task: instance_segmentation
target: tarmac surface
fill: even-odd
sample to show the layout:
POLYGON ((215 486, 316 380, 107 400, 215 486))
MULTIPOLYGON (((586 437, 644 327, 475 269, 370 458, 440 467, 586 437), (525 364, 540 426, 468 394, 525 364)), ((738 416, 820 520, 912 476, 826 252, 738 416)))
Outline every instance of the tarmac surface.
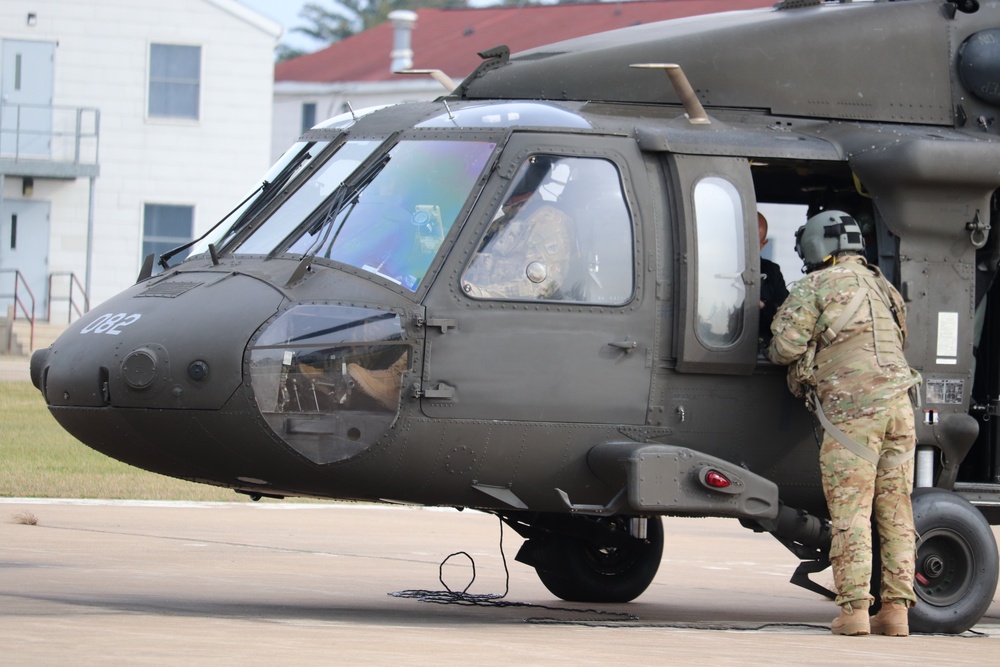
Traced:
MULTIPOLYGON (((828 628, 836 610, 832 602, 787 582, 798 561, 770 536, 753 533, 726 519, 664 519, 666 541, 661 569, 647 592, 630 605, 589 605, 560 602, 546 591, 530 568, 513 560, 522 538, 503 527, 502 558, 499 520, 478 512, 327 503, 160 503, 0 499, 0 665, 216 665, 346 664, 467 665, 799 665, 872 664, 997 665, 1000 635, 1000 601, 996 598, 982 622, 963 636, 833 637, 828 628), (508 593, 502 600, 478 604, 436 604, 393 592, 463 590, 473 577, 469 594, 508 593)), ((814 576, 819 583, 830 586, 829 571, 814 576)))

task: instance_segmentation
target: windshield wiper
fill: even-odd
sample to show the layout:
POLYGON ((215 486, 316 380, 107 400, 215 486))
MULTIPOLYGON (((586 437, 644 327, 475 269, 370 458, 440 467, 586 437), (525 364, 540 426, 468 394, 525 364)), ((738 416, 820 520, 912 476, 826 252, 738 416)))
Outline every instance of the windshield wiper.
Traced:
MULTIPOLYGON (((191 247, 201 241, 209 235, 234 213, 260 192, 266 192, 269 185, 267 181, 263 181, 261 185, 256 188, 242 201, 201 236, 185 244, 176 247, 160 255, 158 263, 165 269, 169 269, 168 261, 177 254, 191 247)), ((244 215, 241 220, 245 219, 244 215)))
MULTIPOLYGON (((270 194, 280 191, 297 171, 303 162, 311 158, 310 150, 304 150, 296 159, 291 162, 270 182, 264 181, 243 200, 201 236, 187 243, 174 248, 162 254, 159 258, 158 262, 165 270, 170 268, 168 263, 169 259, 200 242, 207 237, 232 215, 259 193, 263 195, 245 211, 227 232, 227 236, 235 236, 263 207, 272 198, 270 194)), ((213 246, 213 256, 215 255, 213 246)))
MULTIPOLYGON (((325 213, 308 228, 305 233, 319 238, 303 253, 302 260, 316 255, 322 247, 326 246, 334 226, 333 221, 350 205, 352 209, 358 202, 360 195, 385 167, 389 162, 391 157, 388 153, 355 174, 354 178, 344 181, 333 194, 325 213)), ((328 243, 331 249, 346 219, 346 216, 328 243)))

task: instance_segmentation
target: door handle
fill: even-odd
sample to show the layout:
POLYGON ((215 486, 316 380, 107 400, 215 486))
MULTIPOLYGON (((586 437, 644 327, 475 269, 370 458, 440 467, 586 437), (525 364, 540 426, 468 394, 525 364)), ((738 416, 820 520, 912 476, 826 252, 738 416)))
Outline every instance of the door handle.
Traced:
POLYGON ((433 399, 454 400, 455 396, 455 388, 443 382, 439 382, 435 388, 420 389, 416 393, 416 397, 421 398, 433 399))
POLYGON ((626 339, 621 341, 617 341, 609 343, 610 346, 624 351, 627 355, 636 349, 638 345, 636 341, 629 340, 629 337, 626 337, 626 339))

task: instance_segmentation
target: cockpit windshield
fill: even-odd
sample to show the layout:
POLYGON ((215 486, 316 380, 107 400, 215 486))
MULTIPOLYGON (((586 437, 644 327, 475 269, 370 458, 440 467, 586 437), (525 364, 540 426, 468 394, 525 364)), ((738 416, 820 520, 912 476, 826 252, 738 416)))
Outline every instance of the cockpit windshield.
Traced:
POLYGON ((268 254, 312 213, 379 145, 379 141, 348 141, 338 149, 337 153, 318 169, 275 211, 239 247, 237 251, 242 254, 268 254))
POLYGON ((460 214, 495 149, 495 143, 483 141, 429 140, 402 140, 383 155, 374 156, 375 142, 349 141, 235 250, 242 254, 283 253, 313 255, 368 271, 415 292, 445 237, 460 214))

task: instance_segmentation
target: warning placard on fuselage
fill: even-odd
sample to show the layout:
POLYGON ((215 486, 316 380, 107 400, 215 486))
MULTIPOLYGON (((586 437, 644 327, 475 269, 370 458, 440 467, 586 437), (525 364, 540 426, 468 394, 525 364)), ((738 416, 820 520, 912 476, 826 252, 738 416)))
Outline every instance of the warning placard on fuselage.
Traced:
POLYGON ((964 379, 927 379, 925 382, 925 402, 929 404, 962 404, 964 392, 964 379))

